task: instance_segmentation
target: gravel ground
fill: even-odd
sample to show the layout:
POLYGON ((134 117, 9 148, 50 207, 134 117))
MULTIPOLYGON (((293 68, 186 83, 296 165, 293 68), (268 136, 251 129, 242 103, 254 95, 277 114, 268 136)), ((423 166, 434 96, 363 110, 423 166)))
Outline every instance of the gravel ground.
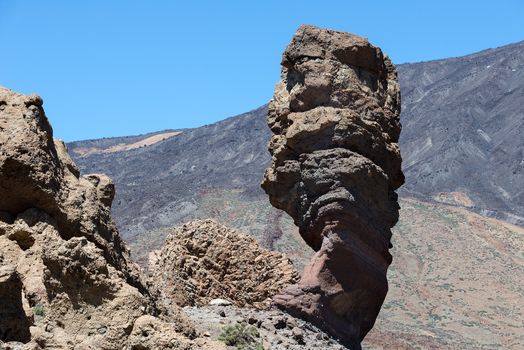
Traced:
POLYGON ((275 309, 263 310, 240 308, 233 306, 206 306, 204 307, 185 307, 184 311, 193 322, 199 331, 216 340, 226 327, 235 325, 243 322, 257 329, 262 341, 263 346, 265 350, 274 350, 289 349, 293 350, 314 349, 342 350, 347 348, 334 340, 328 335, 309 323, 308 323, 275 309))

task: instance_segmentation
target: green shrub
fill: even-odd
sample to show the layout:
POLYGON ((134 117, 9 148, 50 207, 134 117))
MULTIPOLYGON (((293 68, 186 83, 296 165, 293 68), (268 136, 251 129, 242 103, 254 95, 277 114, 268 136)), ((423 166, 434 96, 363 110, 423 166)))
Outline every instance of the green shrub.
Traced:
POLYGON ((235 346, 239 350, 264 350, 260 339, 260 335, 257 329, 252 326, 248 326, 244 321, 243 323, 237 324, 233 326, 226 326, 218 338, 218 339, 224 343, 229 346, 235 346))
POLYGON ((34 306, 33 310, 35 315, 40 317, 44 317, 45 316, 45 312, 44 307, 42 304, 38 304, 34 306))

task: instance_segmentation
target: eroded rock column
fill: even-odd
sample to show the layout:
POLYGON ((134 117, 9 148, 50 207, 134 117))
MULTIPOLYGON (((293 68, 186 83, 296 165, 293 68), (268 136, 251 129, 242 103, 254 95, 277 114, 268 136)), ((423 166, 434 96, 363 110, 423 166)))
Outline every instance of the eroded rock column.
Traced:
POLYGON ((391 233, 390 229, 398 220, 398 205, 395 191, 404 181, 398 144, 400 129, 400 92, 396 71, 388 58, 376 47, 363 38, 351 34, 327 30, 311 26, 301 26, 283 54, 281 79, 277 84, 268 112, 268 124, 274 134, 268 147, 272 157, 272 166, 266 170, 262 186, 270 198, 272 205, 285 211, 293 218, 303 238, 316 252, 298 284, 292 286, 274 299, 276 304, 291 314, 304 318, 323 328, 353 348, 358 349, 361 341, 374 324, 388 289, 386 273, 392 259, 389 252, 391 233))

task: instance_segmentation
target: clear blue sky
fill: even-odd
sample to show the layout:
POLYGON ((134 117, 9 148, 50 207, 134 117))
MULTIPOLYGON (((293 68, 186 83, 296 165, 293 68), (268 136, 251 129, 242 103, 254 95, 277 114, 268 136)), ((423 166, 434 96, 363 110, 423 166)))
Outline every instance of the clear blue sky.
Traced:
POLYGON ((81 139, 137 134, 165 129, 200 126, 258 107, 269 100, 279 75, 281 53, 300 24, 306 23, 355 33, 369 38, 371 42, 382 47, 396 63, 411 62, 462 55, 488 48, 524 40, 524 0, 446 0, 430 1, 420 0, 268 1, 108 1, 0 0, 0 84, 24 93, 36 92, 44 98, 46 112, 54 127, 55 136, 69 141, 81 139))

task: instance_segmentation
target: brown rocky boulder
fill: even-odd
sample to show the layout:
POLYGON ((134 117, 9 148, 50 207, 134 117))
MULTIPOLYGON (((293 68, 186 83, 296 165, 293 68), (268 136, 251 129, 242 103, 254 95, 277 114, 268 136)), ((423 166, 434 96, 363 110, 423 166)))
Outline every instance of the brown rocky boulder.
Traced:
POLYGON ((0 87, 0 348, 33 349, 158 349, 155 338, 166 349, 193 349, 198 342, 200 348, 216 348, 205 340, 197 340, 197 332, 174 305, 169 310, 159 303, 141 280, 138 267, 130 261, 128 252, 119 236, 110 214, 114 190, 111 180, 103 175, 80 176, 62 141, 53 140, 52 130, 42 108, 42 100, 35 95, 25 96, 0 87))
POLYGON ((0 86, 0 143, 1 147, 0 158, 0 211, 15 216, 30 208, 37 208, 53 217, 63 237, 85 236, 102 250, 109 263, 123 272, 128 280, 135 285, 139 284, 136 271, 131 271, 135 266, 128 264, 127 251, 117 232, 116 227, 110 215, 111 205, 114 194, 114 185, 107 176, 94 174, 81 177, 78 169, 70 157, 63 142, 52 138, 52 129, 46 117, 42 106, 43 102, 39 96, 20 94, 0 86))
POLYGON ((162 299, 170 300, 177 305, 188 306, 197 306, 206 305, 214 299, 224 299, 238 306, 248 306, 261 308, 268 307, 271 303, 271 298, 290 284, 297 282, 299 276, 289 259, 280 253, 264 249, 251 237, 228 228, 212 220, 196 220, 175 228, 167 238, 162 250, 150 254, 150 263, 149 267, 150 283, 160 290, 163 295, 162 299))
POLYGON ((311 26, 301 26, 283 54, 281 79, 277 84, 268 112, 268 124, 273 133, 269 148, 272 158, 271 167, 266 170, 262 185, 273 206, 284 210, 293 218, 303 238, 316 252, 298 284, 291 286, 275 298, 276 305, 321 327, 352 348, 359 349, 361 341, 374 324, 388 289, 386 273, 392 259, 389 252, 391 233, 390 229, 397 222, 399 208, 395 191, 404 181, 398 142, 400 131, 400 91, 394 66, 382 52, 365 39, 352 34, 323 29, 311 26))

